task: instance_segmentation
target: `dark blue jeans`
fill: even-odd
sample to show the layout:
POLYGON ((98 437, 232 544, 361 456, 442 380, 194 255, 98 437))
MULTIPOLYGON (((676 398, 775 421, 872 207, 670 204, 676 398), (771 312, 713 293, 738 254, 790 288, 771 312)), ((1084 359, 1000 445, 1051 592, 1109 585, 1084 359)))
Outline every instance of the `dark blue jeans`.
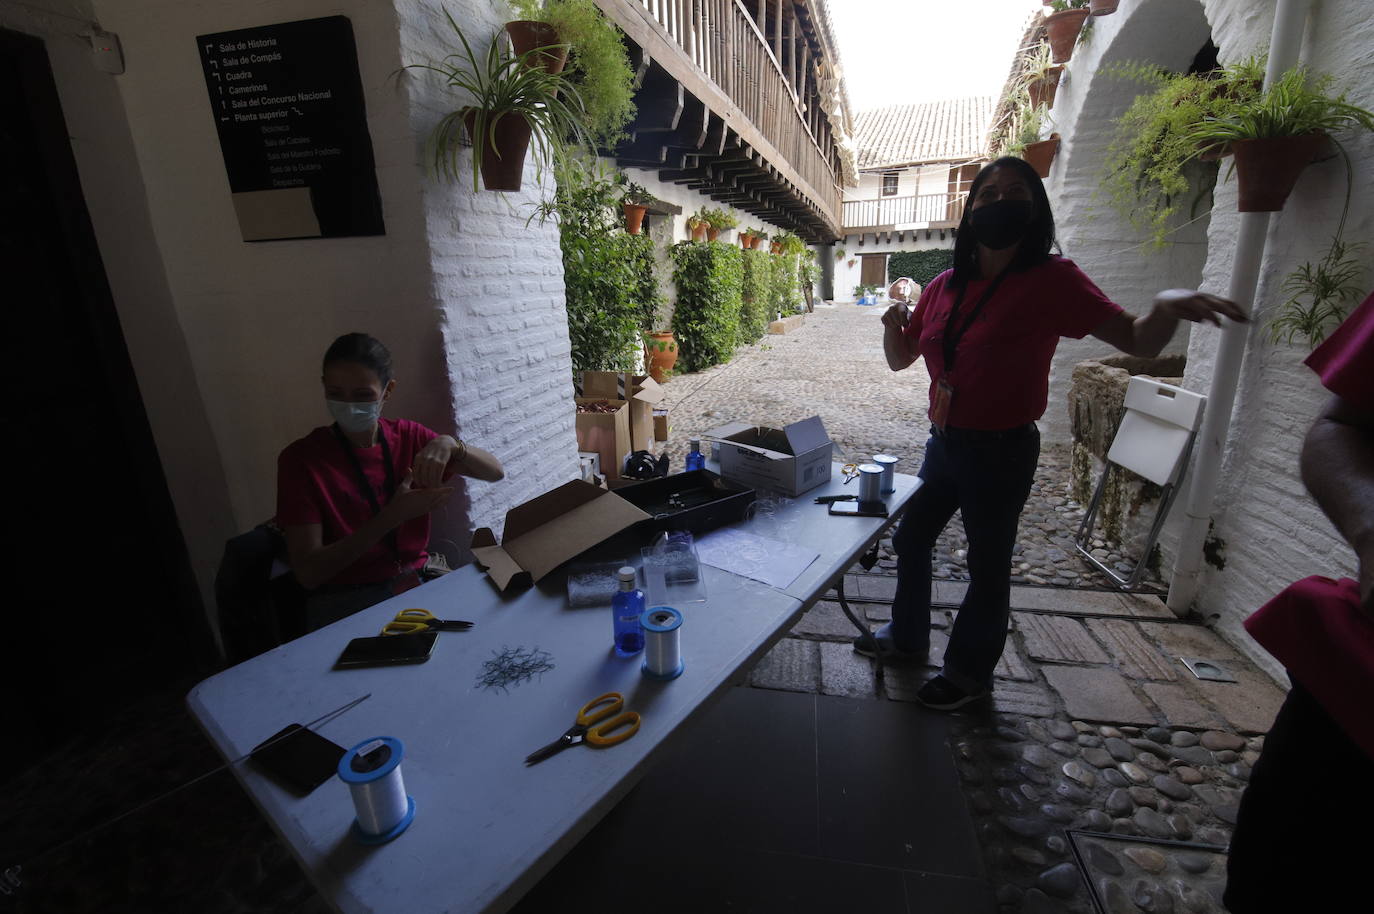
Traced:
POLYGON ((924 462, 917 476, 924 480, 910 502, 893 538, 899 572, 893 608, 892 636, 899 649, 923 651, 929 646, 932 552, 938 538, 956 510, 960 510, 969 545, 967 559, 970 581, 945 652, 943 675, 966 692, 991 689, 994 669, 1004 648, 1009 618, 1010 565, 1020 515, 1031 489, 1039 452, 1039 434, 1033 423, 1023 428, 999 433, 963 432, 951 428, 946 435, 933 435, 927 442, 924 462))

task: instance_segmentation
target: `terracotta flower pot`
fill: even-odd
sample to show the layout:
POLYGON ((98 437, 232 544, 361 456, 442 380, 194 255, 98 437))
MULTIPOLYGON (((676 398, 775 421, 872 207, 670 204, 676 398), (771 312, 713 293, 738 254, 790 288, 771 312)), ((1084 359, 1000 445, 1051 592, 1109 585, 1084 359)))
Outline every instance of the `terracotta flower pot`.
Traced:
POLYGON ((721 230, 714 227, 707 227, 707 240, 712 241, 716 241, 718 238, 721 230))
POLYGON ((1119 0, 1090 0, 1089 5, 1089 10, 1092 16, 1101 16, 1110 14, 1116 12, 1119 5, 1119 0))
POLYGON ((474 144, 483 143, 482 152, 481 173, 484 187, 488 190, 501 191, 518 191, 521 187, 524 162, 531 137, 531 128, 528 122, 521 114, 503 114, 497 119, 493 136, 478 137, 476 127, 477 109, 469 109, 464 115, 464 124, 474 144))
POLYGON ((1076 41, 1084 23, 1089 15, 1088 9, 1071 9, 1053 13, 1045 18, 1044 22, 1051 47, 1053 62, 1061 64, 1069 61, 1076 41))
POLYGON ((704 225, 699 225, 691 228, 691 236, 693 241, 705 241, 707 234, 707 227, 704 225))
POLYGON ((1303 169, 1324 149, 1328 139, 1327 134, 1319 132, 1297 136, 1244 140, 1237 140, 1232 144, 1239 183, 1239 197, 1238 208, 1239 212, 1272 212, 1281 210, 1303 169))
POLYGON ((646 361, 650 375, 656 383, 664 382, 678 359, 678 349, 673 332, 667 331, 650 333, 646 348, 646 361))
POLYGON ((1048 177, 1051 165, 1060 143, 1060 135, 1054 132, 1049 139, 1029 144, 1025 148, 1022 158, 1034 168, 1038 175, 1042 178, 1048 177))
POLYGON ((513 48, 517 56, 521 55, 537 48, 551 48, 542 52, 535 59, 540 67, 549 73, 556 74, 563 70, 568 56, 568 45, 560 43, 557 31, 549 23, 529 20, 518 20, 505 23, 505 29, 510 36, 513 48), (549 47, 554 45, 558 45, 557 50, 549 47))
POLYGON ((1043 104, 1047 107, 1052 107, 1063 70, 1063 65, 1056 65, 1043 77, 1032 81, 1027 84, 1027 90, 1032 108, 1036 108, 1043 104))
POLYGON ((637 204, 626 203, 622 204, 626 222, 627 232, 632 235, 639 235, 646 210, 645 206, 637 204))
POLYGON ((770 243, 770 253, 775 254, 780 254, 782 250, 781 244, 777 242, 770 243))

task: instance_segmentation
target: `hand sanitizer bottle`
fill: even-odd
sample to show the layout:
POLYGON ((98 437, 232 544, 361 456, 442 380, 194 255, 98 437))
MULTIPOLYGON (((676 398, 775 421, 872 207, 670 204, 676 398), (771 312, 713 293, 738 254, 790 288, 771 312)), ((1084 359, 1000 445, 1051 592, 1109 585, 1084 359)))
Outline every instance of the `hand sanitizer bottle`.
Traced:
POLYGON ((690 471, 704 469, 705 465, 705 457, 700 451, 700 438, 691 438, 689 441, 689 452, 686 457, 685 466, 686 471, 690 471))
POLYGON ((615 650, 618 657, 630 657, 643 650, 645 641, 640 619, 645 610, 645 593, 635 587, 636 573, 634 567, 626 566, 618 569, 619 589, 612 602, 615 650))

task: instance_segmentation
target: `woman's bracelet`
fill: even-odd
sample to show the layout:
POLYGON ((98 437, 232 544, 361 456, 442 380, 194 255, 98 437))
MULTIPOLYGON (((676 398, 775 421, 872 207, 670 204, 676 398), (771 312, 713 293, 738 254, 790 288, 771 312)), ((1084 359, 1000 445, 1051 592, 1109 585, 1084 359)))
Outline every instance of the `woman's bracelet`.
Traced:
POLYGON ((460 437, 454 436, 457 447, 457 453, 454 459, 458 461, 464 461, 467 456, 467 447, 460 437))

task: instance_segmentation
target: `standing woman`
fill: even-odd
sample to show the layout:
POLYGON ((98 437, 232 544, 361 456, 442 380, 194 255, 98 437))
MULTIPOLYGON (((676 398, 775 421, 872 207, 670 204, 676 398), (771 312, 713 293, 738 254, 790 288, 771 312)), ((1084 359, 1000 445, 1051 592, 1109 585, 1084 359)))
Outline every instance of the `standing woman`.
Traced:
POLYGON ((311 631, 423 583, 430 529, 429 513, 452 495, 453 487, 443 484, 455 473, 491 482, 503 479, 503 468, 491 454, 409 420, 379 418, 396 387, 390 353, 381 342, 366 334, 352 333, 337 338, 324 355, 322 374, 325 402, 334 424, 318 428, 285 448, 278 460, 278 524, 284 529, 291 568, 300 584, 311 593, 306 606, 307 626, 311 631))
POLYGON ((892 371, 901 371, 923 356, 931 382, 929 418, 932 424, 917 489, 894 536, 899 571, 891 623, 854 641, 856 652, 905 660, 923 660, 929 651, 931 550, 955 511, 960 510, 968 541, 969 586, 952 630, 941 673, 922 685, 917 700, 934 709, 951 710, 990 694, 994 669, 1004 648, 1009 618, 1010 566, 1019 517, 1030 490, 1039 455, 1037 420, 1046 409, 1050 366, 1059 338, 1094 336, 1131 355, 1157 356, 1172 336, 1179 319, 1220 321, 1218 315, 1244 322, 1244 314, 1229 300, 1190 290, 1160 291, 1147 315, 1136 319, 1110 300, 1070 260, 1050 254, 1055 242, 1053 218, 1043 183, 1032 167, 1019 158, 1003 157, 984 167, 974 179, 956 238, 953 267, 927 285, 908 321, 902 304, 883 315, 885 356, 892 371))

